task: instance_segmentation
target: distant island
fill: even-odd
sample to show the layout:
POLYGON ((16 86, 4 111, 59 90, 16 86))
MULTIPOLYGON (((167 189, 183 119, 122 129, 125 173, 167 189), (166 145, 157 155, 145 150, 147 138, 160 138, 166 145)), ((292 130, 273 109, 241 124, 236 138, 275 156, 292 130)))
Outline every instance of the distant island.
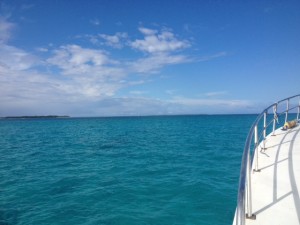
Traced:
POLYGON ((5 119, 31 119, 46 118, 70 118, 70 116, 65 115, 61 116, 57 115, 48 115, 46 116, 12 116, 2 117, 5 119))

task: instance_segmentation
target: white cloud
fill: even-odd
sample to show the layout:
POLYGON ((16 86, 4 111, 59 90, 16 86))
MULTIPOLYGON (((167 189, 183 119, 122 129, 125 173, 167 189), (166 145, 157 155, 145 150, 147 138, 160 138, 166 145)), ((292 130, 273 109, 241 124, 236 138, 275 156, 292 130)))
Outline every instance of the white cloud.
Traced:
POLYGON ((169 103, 156 99, 137 97, 130 97, 132 98, 124 97, 120 98, 111 98, 103 99, 97 103, 102 107, 94 108, 93 113, 97 115, 119 116, 120 115, 126 116, 137 115, 159 115, 168 114, 168 105, 169 103))
POLYGON ((34 7, 36 6, 33 4, 28 4, 24 3, 26 4, 22 4, 20 8, 22 9, 20 10, 26 11, 33 8, 34 7))
POLYGON ((90 103, 92 108, 102 107, 97 105, 97 102, 104 98, 113 97, 116 91, 120 89, 123 84, 122 83, 105 80, 99 80, 94 77, 90 78, 82 77, 67 77, 63 78, 41 73, 34 71, 14 71, 0 66, 0 88, 1 92, 0 99, 1 105, 0 112, 0 116, 13 115, 17 114, 22 115, 29 113, 46 115, 50 113, 57 114, 81 115, 76 111, 74 110, 84 106, 86 103, 90 103))
POLYGON ((0 44, 0 66, 8 68, 12 70, 24 70, 28 69, 32 67, 39 62, 38 58, 35 56, 22 50, 15 47, 3 44, 0 44))
POLYGON ((125 41, 128 37, 128 34, 123 32, 118 32, 114 35, 99 34, 99 37, 103 39, 105 41, 101 43, 103 44, 114 48, 122 48, 124 44, 123 41, 124 39, 125 41))
POLYGON ((61 112, 61 108, 72 108, 74 104, 81 104, 86 101, 91 102, 107 97, 112 97, 122 87, 127 84, 121 81, 125 73, 118 66, 115 61, 111 60, 104 52, 97 50, 83 48, 79 46, 73 45, 64 46, 54 51, 54 55, 47 60, 50 68, 47 73, 42 73, 37 71, 34 66, 39 65, 44 68, 45 64, 36 57, 29 53, 15 47, 2 44, 0 47, 0 91, 1 89, 0 101, 2 106, 0 112, 1 115, 11 115, 13 111, 21 113, 29 111, 34 112, 39 112, 50 113, 55 109, 61 112), (58 73, 56 68, 58 68, 62 71, 58 73), (41 104, 46 106, 41 109, 41 104))
POLYGON ((217 91, 215 92, 208 92, 204 94, 205 96, 209 97, 213 97, 226 95, 229 93, 226 91, 217 91))
POLYGON ((205 61, 209 61, 214 59, 222 57, 227 56, 228 53, 226 52, 218 52, 218 53, 211 55, 205 56, 198 59, 197 61, 201 62, 205 61))
POLYGON ((76 75, 77 74, 88 74, 92 72, 102 76, 107 74, 112 71, 104 66, 111 64, 116 63, 115 61, 109 59, 106 53, 100 50, 91 49, 85 48, 80 47, 82 46, 74 45, 68 45, 66 46, 62 46, 58 49, 54 50, 54 56, 48 59, 47 62, 60 68, 64 74, 76 75), (108 70, 105 72, 106 69, 108 70))
POLYGON ((128 39, 128 34, 124 32, 118 32, 113 35, 104 34, 90 35, 77 36, 78 38, 82 38, 82 37, 86 38, 93 44, 97 46, 108 46, 113 48, 120 49, 127 45, 128 39))
POLYGON ((134 90, 133 90, 129 92, 130 94, 135 95, 142 95, 148 93, 146 91, 134 90))
POLYGON ((13 29, 15 26, 15 24, 8 21, 5 18, 1 17, 0 18, 0 45, 2 42, 2 44, 7 42, 10 38, 11 37, 11 33, 13 29))
MULTIPOLYGON (((178 40, 172 32, 166 29, 159 31, 142 27, 138 30, 145 36, 142 40, 138 40, 129 41, 129 35, 124 32, 118 32, 113 35, 102 34, 94 35, 85 35, 92 43, 98 46, 100 45, 104 45, 120 49, 123 47, 128 46, 133 49, 137 49, 144 52, 151 53, 143 57, 136 58, 135 60, 119 62, 126 72, 127 74, 134 73, 156 73, 165 66, 179 64, 188 62, 195 61, 183 54, 178 54, 177 51, 182 50, 190 46, 190 43, 186 40, 178 40)), ((65 50, 62 52, 57 52, 57 63, 55 62, 58 66, 62 62, 61 58, 65 58, 66 51, 65 50), (60 58, 59 55, 62 55, 60 58)), ((84 70, 86 67, 86 65, 80 69, 84 70)), ((107 56, 105 52, 100 52, 106 56, 107 56)), ((50 59, 52 63, 54 63, 52 59, 50 59)), ((73 69, 71 72, 74 73, 73 69)))
MULTIPOLYGON (((137 73, 150 74, 158 72, 165 66, 184 63, 193 61, 186 55, 177 52, 189 47, 190 43, 185 40, 180 40, 170 31, 165 29, 160 31, 144 28, 139 28, 145 39, 130 41, 127 33, 118 32, 113 35, 100 34, 95 36, 89 36, 96 44, 105 45, 120 49, 126 46, 147 53, 142 57, 124 61, 114 60, 108 52, 100 49, 83 47, 75 44, 64 45, 52 51, 46 48, 35 48, 36 51, 47 52, 47 56, 53 54, 48 58, 40 59, 31 53, 7 44, 10 38, 14 24, 0 18, 0 101, 1 105, 0 116, 11 115, 17 113, 21 115, 28 114, 69 114, 75 116, 120 115, 180 114, 187 113, 189 108, 193 108, 195 113, 200 112, 202 106, 214 106, 220 104, 231 105, 228 103, 239 105, 243 102, 235 101, 213 100, 209 102, 204 100, 177 98, 170 100, 164 100, 136 97, 132 98, 124 97, 116 98, 116 93, 123 88, 141 85, 147 82, 136 75, 137 73), (40 66, 43 72, 39 71, 40 66)), ((132 96, 141 96, 147 92, 138 89, 129 91, 132 96)), ((222 56, 219 54, 210 58, 222 56)), ((175 92, 169 91, 170 96, 175 92)))
MULTIPOLYGON (((214 113, 237 113, 244 112, 245 107, 249 108, 253 107, 252 103, 247 101, 237 100, 202 100, 196 99, 180 98, 169 100, 165 100, 141 97, 123 97, 119 98, 108 98, 102 99, 97 102, 98 107, 89 107, 93 110, 88 112, 93 115, 115 116, 124 115, 162 115, 191 114, 214 113)), ((87 112, 83 112, 81 108, 81 113, 86 114, 87 112)))
POLYGON ((66 82, 62 85, 62 89, 70 94, 81 95, 92 98, 94 97, 113 96, 117 90, 124 85, 121 81, 126 75, 126 73, 123 68, 119 67, 118 62, 110 59, 106 53, 100 50, 90 49, 75 45, 69 45, 65 46, 62 46, 58 49, 54 51, 54 56, 48 59, 47 62, 51 65, 60 68, 63 75, 68 75, 72 82, 66 83, 66 82))
MULTIPOLYGON (((150 53, 141 57, 135 59, 135 60, 119 62, 126 71, 127 69, 127 73, 155 73, 165 66, 179 64, 194 61, 196 59, 192 59, 183 54, 178 54, 178 51, 190 47, 190 43, 186 40, 178 40, 175 36, 170 30, 164 29, 160 31, 147 28, 143 27, 139 27, 139 31, 144 35, 144 39, 138 39, 131 41, 129 35, 124 32, 118 32, 113 35, 102 34, 94 35, 84 35, 84 37, 89 39, 91 42, 97 46, 109 46, 115 48, 120 49, 127 46, 135 50, 139 50, 143 52, 150 53)), ((50 59, 52 61, 48 61, 58 65, 62 63, 61 57, 65 58, 66 50, 57 52, 57 63, 50 59), (60 54, 64 54, 63 56, 59 57, 60 54)), ((107 56, 106 52, 101 51, 101 55, 107 56)), ((86 65, 80 69, 85 70, 86 65)))
POLYGON ((227 107, 231 107, 229 108, 235 107, 239 108, 240 107, 247 107, 251 106, 251 103, 248 101, 241 100, 223 99, 207 99, 189 98, 179 97, 175 97, 170 101, 173 103, 181 104, 187 106, 202 106, 200 107, 207 106, 214 106, 222 108, 227 107))
POLYGON ((90 23, 96 26, 99 26, 100 24, 100 20, 96 18, 91 20, 90 19, 90 23))
POLYGON ((65 63, 65 60, 68 60, 69 63, 74 66, 90 63, 94 65, 102 65, 108 62, 108 59, 106 55, 103 51, 91 49, 82 48, 81 46, 75 45, 66 45, 68 46, 63 46, 58 50, 56 50, 56 55, 60 61, 61 59, 63 63, 58 63, 60 66, 65 63))
POLYGON ((193 60, 187 56, 183 54, 178 54, 177 51, 190 47, 190 43, 186 40, 178 40, 172 32, 166 29, 159 31, 142 27, 138 30, 144 35, 144 39, 138 39, 131 42, 129 44, 132 48, 148 53, 145 57, 141 58, 129 63, 130 70, 136 73, 156 73, 165 66, 179 64, 189 62, 193 60))
POLYGON ((159 31, 155 30, 142 27, 140 27, 139 30, 142 34, 149 36, 152 35, 154 35, 159 31))
POLYGON ((186 40, 178 40, 173 33, 167 30, 163 30, 159 33, 158 31, 149 29, 147 28, 139 28, 140 32, 144 35, 144 39, 138 39, 134 41, 132 41, 130 45, 135 49, 145 52, 153 54, 160 53, 172 52, 190 47, 190 43, 186 40))
MULTIPOLYGON (((59 102, 63 94, 59 90, 59 81, 50 78, 44 75, 37 73, 33 71, 13 71, 9 69, 3 69, 3 67, 0 71, 0 87, 1 91, 0 100, 1 104, 6 108, 15 104, 15 107, 28 103, 34 103, 38 105, 48 102, 54 101, 59 102)), ((19 109, 21 112, 22 108, 19 109)))
POLYGON ((47 52, 50 50, 47 48, 39 47, 35 49, 38 51, 41 52, 47 52))
POLYGON ((131 63, 130 66, 131 70, 138 73, 155 73, 159 71, 162 68, 167 65, 179 64, 191 61, 184 55, 173 55, 164 53, 160 53, 160 54, 151 55, 145 58, 138 59, 137 61, 131 63))
POLYGON ((169 95, 173 95, 178 91, 174 90, 165 90, 165 93, 169 95))

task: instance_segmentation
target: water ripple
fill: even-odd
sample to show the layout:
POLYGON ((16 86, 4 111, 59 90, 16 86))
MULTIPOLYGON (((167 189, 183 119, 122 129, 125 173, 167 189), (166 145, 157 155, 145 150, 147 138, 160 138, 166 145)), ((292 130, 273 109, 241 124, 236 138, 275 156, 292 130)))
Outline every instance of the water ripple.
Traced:
POLYGON ((104 224, 122 225, 161 224, 231 224, 234 212, 240 159, 245 138, 254 116, 249 115, 229 116, 191 116, 112 118, 53 119, 49 120, 0 120, 0 225, 23 224, 104 224))

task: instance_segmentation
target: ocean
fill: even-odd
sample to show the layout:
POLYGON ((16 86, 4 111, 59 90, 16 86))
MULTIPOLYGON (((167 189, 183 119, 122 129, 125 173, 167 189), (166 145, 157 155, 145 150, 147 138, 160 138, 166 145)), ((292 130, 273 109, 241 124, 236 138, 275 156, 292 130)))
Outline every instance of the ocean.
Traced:
POLYGON ((245 141, 249 130, 257 115, 197 115, 193 116, 160 116, 100 118, 4 119, 0 120, 0 225, 82 224, 127 225, 182 225, 225 225, 232 224, 235 210, 241 158, 245 141))

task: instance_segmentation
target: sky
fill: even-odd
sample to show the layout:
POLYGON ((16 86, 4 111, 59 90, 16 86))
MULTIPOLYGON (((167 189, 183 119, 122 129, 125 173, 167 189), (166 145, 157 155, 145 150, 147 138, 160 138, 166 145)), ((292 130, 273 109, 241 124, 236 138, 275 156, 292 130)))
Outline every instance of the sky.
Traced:
POLYGON ((267 106, 283 98, 300 93, 300 0, 253 0, 249 1, 219 0, 97 0, 0 0, 0 116, 49 115, 67 115, 75 117, 199 114, 258 113, 267 106))

